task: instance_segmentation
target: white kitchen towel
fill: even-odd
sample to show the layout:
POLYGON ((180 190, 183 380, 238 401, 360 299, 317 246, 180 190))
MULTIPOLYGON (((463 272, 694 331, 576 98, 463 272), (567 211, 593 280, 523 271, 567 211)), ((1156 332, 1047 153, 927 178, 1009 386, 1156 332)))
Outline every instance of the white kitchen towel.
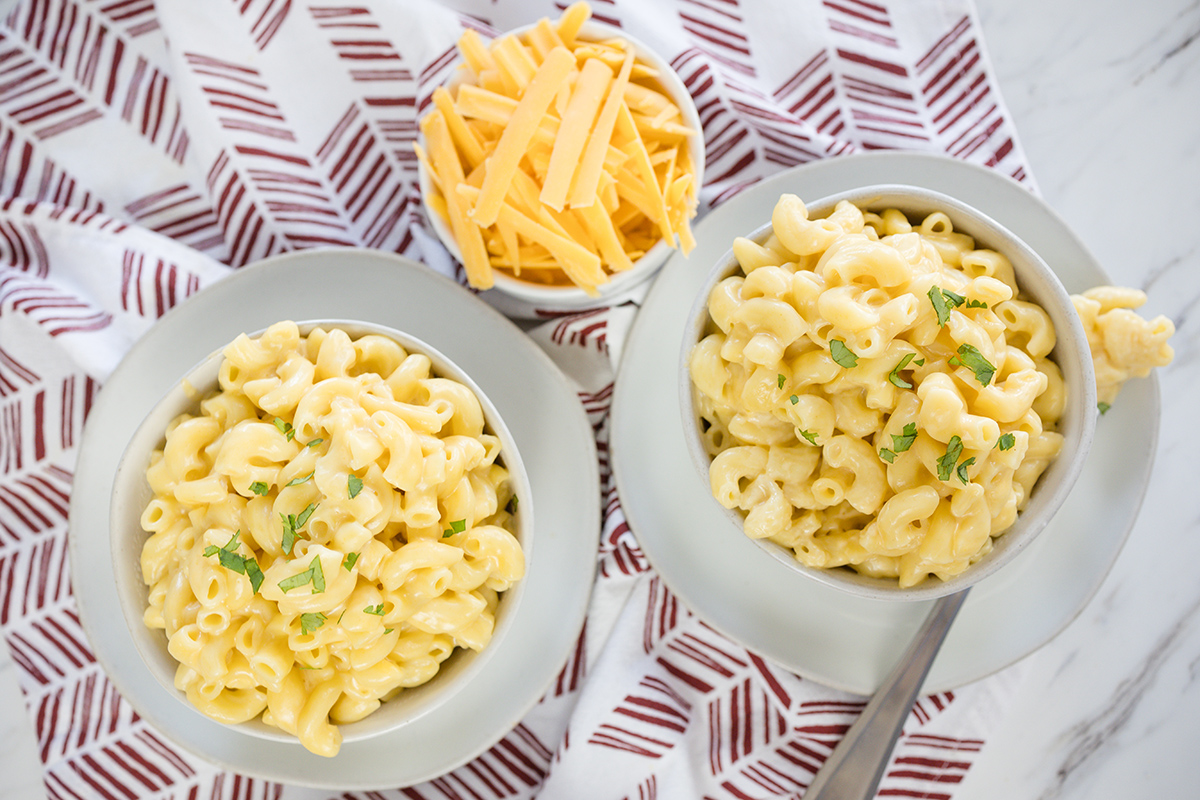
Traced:
MULTIPOLYGON (((66 545, 67 511, 80 431, 92 401, 127 348, 167 310, 239 266, 299 247, 357 245, 400 253, 462 278, 423 220, 412 149, 419 115, 455 61, 454 41, 467 26, 488 35, 559 13, 562 3, 488 0, 322 0, 22 0, 0 28, 0 630, 21 675, 51 798, 211 797, 216 798, 797 798, 865 700, 793 676, 708 628, 667 591, 648 566, 621 512, 607 460, 607 417, 616 360, 636 304, 551 317, 530 332, 576 384, 599 444, 603 517, 593 602, 578 646, 549 693, 522 723, 480 758, 427 785, 369 793, 311 791, 223 773, 172 745, 123 702, 94 660, 75 613, 66 545)), ((982 163, 1033 187, 1015 132, 997 90, 970 0, 594 0, 594 16, 629 31, 668 59, 693 94, 704 126, 707 167, 701 212, 776 171, 817 159, 885 148, 920 149, 982 163)), ((917 703, 879 795, 949 798, 979 753, 1020 676, 1020 668, 917 703)))

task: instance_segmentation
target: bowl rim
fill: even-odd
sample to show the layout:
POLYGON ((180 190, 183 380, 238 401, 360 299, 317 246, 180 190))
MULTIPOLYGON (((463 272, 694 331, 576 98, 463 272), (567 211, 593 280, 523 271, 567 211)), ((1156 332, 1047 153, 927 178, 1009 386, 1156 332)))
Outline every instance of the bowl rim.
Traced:
MULTIPOLYGON (((215 387, 227 342, 192 366, 158 400, 133 433, 118 461, 112 484, 108 526, 111 558, 121 613, 139 657, 166 691, 192 712, 208 718, 174 684, 174 671, 180 664, 167 652, 165 631, 148 628, 143 621, 149 589, 141 577, 140 552, 148 535, 136 521, 145 505, 137 497, 152 496, 144 482, 149 453, 162 445, 167 423, 181 413, 192 412, 215 387), (122 546, 123 538, 131 540, 129 549, 122 546)), ((384 713, 397 698, 386 699, 374 712, 355 722, 336 724, 345 744, 393 732, 433 712, 483 670, 519 612, 526 581, 521 580, 500 595, 492 637, 482 651, 456 649, 427 683, 405 689, 398 696, 410 695, 406 703, 391 705, 392 710, 412 706, 411 710, 384 713)), ((501 453, 516 495, 522 498, 514 532, 521 545, 527 573, 534 553, 534 504, 527 472, 515 440, 490 398, 458 364, 422 338, 376 322, 335 318, 314 318, 294 321, 304 337, 315 328, 342 329, 354 339, 373 334, 388 337, 410 352, 429 356, 435 376, 450 378, 468 386, 480 403, 487 428, 501 440, 501 453)), ((302 746, 297 736, 262 721, 261 714, 246 722, 222 725, 228 729, 258 738, 302 746)), ((253 338, 262 335, 269 326, 245 334, 253 338)))
MULTIPOLYGON (((498 270, 493 270, 494 284, 492 290, 542 309, 566 311, 587 309, 611 303, 652 277, 666 262, 674 249, 661 237, 650 249, 635 261, 631 269, 609 274, 609 281, 597 287, 598 295, 590 295, 576 285, 546 286, 527 282, 498 270)), ((694 132, 686 137, 688 152, 693 164, 697 194, 702 187, 705 169, 705 152, 703 128, 694 100, 683 81, 668 61, 643 42, 620 28, 590 18, 582 26, 577 38, 592 41, 619 37, 629 42, 639 60, 657 69, 661 86, 678 106, 686 123, 694 132)), ((427 198, 434 190, 431 179, 422 161, 417 159, 417 177, 422 210, 437 238, 457 262, 462 263, 461 252, 450 228, 428 204, 427 198)), ((440 85, 452 90, 462 84, 464 60, 460 57, 452 63, 450 77, 440 85)), ((530 23, 497 34, 496 39, 511 35, 519 35, 534 29, 538 23, 530 23)), ((417 141, 425 148, 424 135, 418 130, 417 141)))
MULTIPOLYGON (((1027 505, 1010 528, 994 539, 992 551, 958 575, 944 582, 932 575, 915 586, 901 589, 895 579, 870 578, 846 568, 814 569, 796 560, 790 550, 768 540, 750 540, 793 572, 861 598, 889 601, 927 601, 966 590, 1004 567, 1041 532, 1066 499, 1079 476, 1093 440, 1097 415, 1094 368, 1087 337, 1065 287, 1044 259, 1025 242, 987 214, 947 194, 911 184, 883 183, 867 185, 829 195, 805 204, 810 219, 825 218, 840 201, 848 200, 861 208, 898 207, 908 215, 940 211, 950 217, 956 231, 963 230, 976 238, 977 245, 996 250, 1012 262, 1022 295, 1030 296, 1050 314, 1056 333, 1056 344, 1052 352, 1068 389, 1062 420, 1077 429, 1064 432, 1063 449, 1040 477, 1027 505)), ((677 385, 686 446, 698 479, 702 480, 711 499, 709 467, 712 460, 701 445, 689 368, 690 352, 708 324, 707 302, 713 286, 740 269, 731 247, 711 268, 689 311, 678 360, 677 385)), ((727 509, 712 499, 713 508, 744 538, 744 516, 737 509, 727 509)), ((774 232, 770 221, 745 236, 760 244, 774 232)))

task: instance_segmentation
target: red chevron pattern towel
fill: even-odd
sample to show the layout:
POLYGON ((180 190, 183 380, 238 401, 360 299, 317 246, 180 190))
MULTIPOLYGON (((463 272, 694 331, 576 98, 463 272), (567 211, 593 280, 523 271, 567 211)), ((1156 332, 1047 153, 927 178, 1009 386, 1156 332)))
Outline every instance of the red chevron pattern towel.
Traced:
MULTIPOLYGON (((332 795, 219 772, 170 744, 121 700, 95 662, 75 614, 66 545, 67 511, 80 431, 95 395, 128 346, 167 310, 233 269, 270 255, 311 246, 361 245, 405 254, 451 275, 456 267, 425 226, 415 179, 416 119, 455 59, 453 44, 465 26, 489 34, 559 13, 561 2, 505 0, 321 0, 21 0, 0 28, 0 631, 19 670, 51 798, 324 798, 332 795)), ((528 718, 479 759, 426 785, 341 798, 796 798, 863 704, 862 699, 801 680, 722 637, 690 614, 650 571, 623 516, 607 462, 607 419, 616 355, 635 311, 625 306, 553 318, 531 334, 575 381, 598 437, 605 518, 592 609, 577 648, 549 694, 528 718)), ((781 168, 862 150, 900 147, 947 153, 1031 181, 990 70, 970 0, 800 0, 752 3, 747 0, 593 0, 595 17, 628 30, 667 57, 692 91, 703 122, 708 164, 702 203, 709 208, 781 168)), ((951 798, 997 722, 1017 676, 1012 670, 970 687, 919 701, 884 780, 879 796, 951 798)))

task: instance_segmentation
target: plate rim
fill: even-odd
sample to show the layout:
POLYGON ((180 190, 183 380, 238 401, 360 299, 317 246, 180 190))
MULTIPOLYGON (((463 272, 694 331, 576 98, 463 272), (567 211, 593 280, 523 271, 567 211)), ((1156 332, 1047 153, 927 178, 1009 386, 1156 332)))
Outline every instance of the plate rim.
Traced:
MULTIPOLYGON (((563 504, 535 501, 535 539, 539 546, 530 566, 541 563, 539 586, 560 567, 547 553, 569 556, 582 577, 586 565, 588 579, 577 581, 571 596, 556 605, 555 628, 565 619, 572 622, 548 666, 541 671, 522 669, 516 676, 535 674, 538 680, 527 680, 521 691, 509 693, 513 699, 487 734, 457 749, 441 748, 436 752, 447 756, 430 768, 430 760, 412 759, 419 769, 403 769, 404 759, 392 759, 392 774, 371 780, 345 758, 319 759, 321 778, 296 778, 295 763, 307 755, 298 741, 275 742, 211 721, 170 695, 165 695, 177 710, 164 706, 161 698, 147 700, 146 693, 116 666, 122 648, 139 660, 121 614, 113 608, 116 625, 94 618, 85 594, 92 594, 95 581, 73 579, 77 613, 96 662, 126 702, 156 731, 189 754, 220 769, 292 785, 338 790, 365 790, 414 785, 448 773, 484 753, 512 730, 544 698, 582 633, 594 586, 594 565, 600 537, 600 477, 594 434, 569 379, 542 348, 508 319, 469 291, 423 264, 397 254, 357 247, 353 248, 316 248, 279 254, 241 268, 216 281, 167 312, 133 343, 104 384, 83 429, 77 454, 68 520, 68 559, 73 566, 83 563, 86 537, 96 536, 96 528, 102 529, 92 549, 99 548, 105 579, 111 579, 111 542, 108 535, 111 480, 106 480, 102 444, 109 431, 104 429, 119 392, 109 391, 110 400, 104 400, 105 391, 135 380, 140 371, 153 368, 140 362, 176 325, 203 325, 203 319, 187 320, 201 313, 200 304, 187 302, 207 294, 210 301, 268 280, 277 271, 296 266, 318 267, 332 259, 344 259, 364 269, 393 269, 400 284, 427 281, 441 300, 448 300, 489 323, 472 322, 471 330, 504 327, 510 342, 518 342, 527 364, 526 373, 537 372, 560 393, 555 400, 564 430, 575 441, 559 443, 556 454, 574 447, 582 472, 573 472, 578 489, 570 519, 561 519, 563 508, 553 515, 544 510, 563 504), (243 764, 198 748, 193 737, 184 737, 163 721, 182 710, 194 723, 245 752, 243 764), (278 764, 262 769, 264 751, 277 751, 278 764), (83 510, 89 496, 98 493, 104 507, 83 510), (553 517, 559 527, 545 531, 553 517)), ((377 749, 381 744, 429 727, 440 718, 437 711, 395 731, 343 744, 342 751, 377 749)), ((402 330, 428 342, 460 366, 463 359, 454 348, 423 331, 414 331, 398 321, 399 312, 391 309, 389 318, 369 314, 367 320, 402 330)), ((484 674, 482 683, 475 682, 445 702, 450 707, 487 683, 496 683, 484 674)), ((545 461, 540 441, 520 445, 528 472, 531 453, 545 461)), ((483 389, 495 404, 498 393, 505 397, 504 405, 516 404, 514 387, 501 392, 495 386, 483 389)), ((557 471, 541 463, 534 485, 543 483, 557 471)), ((498 646, 497 654, 514 652, 512 631, 498 646)), ((482 381, 500 384, 500 367, 482 381)), ((475 336, 494 348, 498 339, 475 336)), ((336 268, 329 268, 330 281, 339 280, 336 268)), ((177 370, 181 376, 194 364, 190 362, 177 370)), ((463 368, 479 383, 478 373, 463 368)), ((370 285, 350 292, 373 291, 370 285)), ((156 681, 150 681, 155 689, 165 691, 156 681)), ((114 450, 124 452, 123 440, 114 450)), ((510 413, 503 417, 511 429, 510 413)), ((464 742, 467 737, 453 737, 453 741, 464 742)), ((554 579, 561 589, 566 582, 554 579)))
MULTIPOLYGON (((1086 268, 1107 283, 1111 280, 1096 258, 1057 212, 1022 184, 990 168, 938 154, 906 151, 890 151, 850 155, 811 162, 776 173, 726 201, 738 207, 738 199, 753 193, 777 197, 781 186, 805 180, 807 175, 825 173, 824 180, 831 182, 847 180, 841 175, 871 164, 879 170, 947 171, 1020 191, 1057 230, 1054 234, 1084 257, 1086 268)), ((1017 655, 960 676, 941 676, 936 661, 922 690, 926 693, 949 691, 994 674, 1026 658, 1062 633, 1083 611, 1093 599, 1121 553, 1138 518, 1151 479, 1160 428, 1161 403, 1158 377, 1154 373, 1143 382, 1153 411, 1149 435, 1138 453, 1141 472, 1134 500, 1102 568, 1097 570, 1077 603, 1065 611, 1056 626, 1034 646, 1017 655)), ((627 406, 633 403, 631 366, 652 316, 644 311, 670 301, 661 298, 672 275, 689 268, 706 275, 713 264, 701 263, 687 265, 688 258, 675 253, 659 272, 628 333, 614 388, 611 428, 612 470, 619 497, 623 499, 637 493, 629 476, 620 439, 627 406)), ((829 687, 858 694, 870 694, 877 688, 823 673, 780 656, 777 649, 757 641, 748 644, 747 637, 697 607, 688 590, 681 591, 672 570, 662 571, 663 553, 653 546, 648 549, 638 527, 636 504, 622 502, 622 508, 646 558, 667 587, 701 620, 738 644, 776 664, 829 687)), ((980 209, 1024 240, 1027 231, 989 208, 980 209)), ((917 601, 904 604, 921 614, 909 620, 914 633, 931 601, 917 601)), ((868 183, 905 183, 888 173, 868 183)), ((699 221, 697 234, 701 233, 721 204, 699 221)), ((823 586, 832 599, 850 598, 838 590, 823 586)), ((1087 480, 1082 474, 1071 494, 1082 492, 1087 480)), ((980 602, 977 592, 966 598, 966 607, 980 602)), ((840 188, 852 189, 860 183, 851 181, 840 188)), ((927 187, 952 194, 951 190, 935 185, 927 187)), ((671 430, 669 435, 683 438, 682 431, 671 430)), ((692 472, 690 462, 679 466, 692 472)), ((678 392, 670 391, 671 402, 678 392)), ((1067 286, 1068 292, 1080 290, 1067 286)), ((902 647, 893 654, 898 658, 902 647)))

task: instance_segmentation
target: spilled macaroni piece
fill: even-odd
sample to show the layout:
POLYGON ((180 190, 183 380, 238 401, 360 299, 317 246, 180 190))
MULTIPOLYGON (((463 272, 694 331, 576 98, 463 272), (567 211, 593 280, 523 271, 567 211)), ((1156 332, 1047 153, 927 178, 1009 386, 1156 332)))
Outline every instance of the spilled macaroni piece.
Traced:
POLYGON ((1104 411, 1114 402, 1121 387, 1130 378, 1147 376, 1153 368, 1166 366, 1172 361, 1174 353, 1168 341, 1175 331, 1174 323, 1162 315, 1148 321, 1132 310, 1142 306, 1147 300, 1145 293, 1131 288, 1102 286, 1087 290, 1081 295, 1072 295, 1071 299, 1082 322, 1092 354, 1096 377, 1098 402, 1104 411))
POLYGON ((279 322, 255 339, 243 334, 225 348, 218 391, 200 401, 198 413, 183 414, 169 424, 162 449, 153 453, 147 476, 153 495, 140 520, 147 534, 140 561, 150 600, 143 621, 151 629, 163 629, 177 666, 175 684, 196 708, 216 720, 231 725, 256 718, 296 736, 307 749, 324 757, 338 754, 342 739, 338 725, 363 719, 404 689, 429 682, 456 648, 480 650, 490 642, 499 596, 524 575, 524 554, 513 532, 515 503, 499 440, 487 429, 480 403, 468 385, 434 374, 430 359, 378 334, 351 339, 343 330, 316 328, 304 336, 293 322, 279 322))

